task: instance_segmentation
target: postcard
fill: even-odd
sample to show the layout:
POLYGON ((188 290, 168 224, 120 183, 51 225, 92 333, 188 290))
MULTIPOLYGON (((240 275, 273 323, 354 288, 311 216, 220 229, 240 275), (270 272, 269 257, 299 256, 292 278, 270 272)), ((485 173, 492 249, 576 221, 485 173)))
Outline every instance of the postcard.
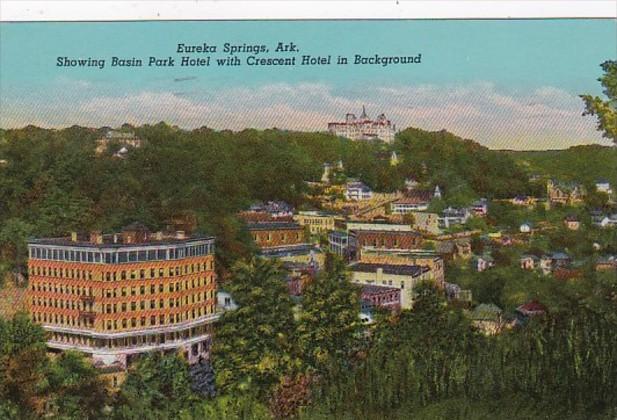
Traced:
POLYGON ((36 21, 0 23, 0 418, 341 419, 581 419, 608 419, 617 417, 617 20, 605 18, 477 19, 36 21))

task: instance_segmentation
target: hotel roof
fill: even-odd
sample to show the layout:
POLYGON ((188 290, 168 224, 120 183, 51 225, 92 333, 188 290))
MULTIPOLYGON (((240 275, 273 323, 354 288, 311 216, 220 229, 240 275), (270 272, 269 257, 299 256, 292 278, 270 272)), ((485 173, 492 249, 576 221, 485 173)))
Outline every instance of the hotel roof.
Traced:
POLYGON ((426 272, 430 271, 430 267, 415 265, 397 265, 389 264, 367 263, 356 263, 349 266, 350 270, 354 272, 376 273, 378 269, 382 269, 383 273, 387 274, 416 277, 426 272))

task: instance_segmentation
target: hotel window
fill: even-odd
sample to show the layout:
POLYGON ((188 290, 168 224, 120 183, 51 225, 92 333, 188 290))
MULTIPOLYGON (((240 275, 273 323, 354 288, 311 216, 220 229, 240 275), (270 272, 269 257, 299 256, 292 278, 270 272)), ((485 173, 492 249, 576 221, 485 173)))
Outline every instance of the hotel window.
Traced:
POLYGON ((154 299, 150 301, 150 308, 153 309, 155 308, 155 301, 154 299))
POLYGON ((162 282, 160 285, 159 283, 159 292, 161 292, 161 294, 164 290, 164 286, 162 282))
POLYGON ((156 316, 151 316, 150 321, 150 325, 156 325, 156 316))
POLYGON ((140 309, 143 310, 145 309, 145 301, 141 300, 143 301, 140 301, 140 309))
POLYGON ((159 277, 163 277, 164 275, 164 270, 163 268, 159 268, 159 277))
POLYGON ((127 328, 127 319, 122 319, 122 328, 127 328))
POLYGON ((155 276, 155 270, 156 269, 152 268, 150 270, 150 278, 154 278, 155 276))
POLYGON ((121 294, 123 297, 126 296, 126 289, 124 286, 121 290, 121 294))
POLYGON ((164 308, 164 301, 165 300, 161 299, 159 301, 159 308, 164 308))
POLYGON ((160 315, 159 318, 159 323, 160 325, 164 325, 165 323, 165 317, 164 315, 160 315))
POLYGON ((121 271, 121 280, 126 280, 126 271, 122 270, 124 271, 121 271))
POLYGON ((155 292, 155 286, 153 283, 150 287, 150 294, 154 294, 155 292))
POLYGON ((121 310, 122 312, 126 312, 127 308, 127 303, 125 302, 124 301, 121 305, 121 310))
POLYGON ((137 326, 137 322, 136 318, 132 318, 131 321, 131 327, 135 327, 137 326))
POLYGON ((131 296, 135 296, 136 294, 136 289, 133 285, 133 287, 131 287, 131 296))
POLYGON ((136 278, 136 274, 135 270, 131 270, 131 271, 130 275, 131 279, 135 279, 136 278))
POLYGON ((132 301, 134 302, 131 302, 131 311, 135 311, 137 309, 137 305, 136 302, 132 301))
POLYGON ((141 286, 140 287, 140 294, 143 295, 145 294, 145 286, 143 285, 141 286))
POLYGON ((171 298, 169 300, 169 307, 172 308, 174 307, 174 300, 175 299, 171 298))
POLYGON ((141 317, 140 321, 140 325, 143 326, 145 326, 146 322, 146 317, 141 317))

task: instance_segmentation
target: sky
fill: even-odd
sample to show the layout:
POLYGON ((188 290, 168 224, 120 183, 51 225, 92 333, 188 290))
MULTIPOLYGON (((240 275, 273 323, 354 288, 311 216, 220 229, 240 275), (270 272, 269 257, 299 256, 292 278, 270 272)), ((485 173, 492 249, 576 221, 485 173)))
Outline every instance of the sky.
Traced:
MULTIPOLYGON (((165 122, 189 129, 204 126, 216 129, 273 128, 324 132, 328 122, 342 120, 347 112, 359 114, 364 104, 370 117, 383 113, 400 129, 415 127, 427 130, 446 130, 496 149, 551 149, 591 143, 611 144, 597 132, 594 117, 583 117, 584 106, 578 94, 603 94, 597 78, 601 76, 600 62, 617 58, 617 21, 613 20, 491 20, 311 21, 285 21, 22 23, 0 23, 0 128, 14 128, 31 124, 59 128, 76 124, 94 127, 165 122), (422 63, 405 65, 288 66, 188 67, 178 66, 177 43, 194 44, 218 45, 217 58, 225 57, 222 44, 266 45, 270 52, 257 55, 284 57, 307 55, 316 56, 363 56, 421 56, 422 63), (106 67, 57 67, 57 57, 106 59, 106 67), (144 59, 144 67, 110 67, 111 56, 144 59), (149 56, 176 59, 176 67, 147 67, 149 56), (274 53, 277 42, 294 43, 300 50, 296 53, 274 53)), ((242 61, 250 54, 239 54, 242 61)))

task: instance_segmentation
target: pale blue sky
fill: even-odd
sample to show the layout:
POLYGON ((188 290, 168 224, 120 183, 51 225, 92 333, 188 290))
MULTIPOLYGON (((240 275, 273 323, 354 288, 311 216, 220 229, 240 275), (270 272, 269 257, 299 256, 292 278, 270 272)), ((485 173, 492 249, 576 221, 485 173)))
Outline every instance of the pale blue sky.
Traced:
POLYGON ((578 93, 599 93, 600 62, 617 58, 617 28, 615 20, 440 21, 172 22, 60 23, 0 23, 0 127, 22 126, 30 123, 54 127, 78 124, 101 126, 164 120, 188 128, 206 125, 216 128, 273 127, 323 131, 327 122, 366 104, 370 114, 385 112, 401 128, 412 126, 428 129, 445 128, 493 147, 533 148, 554 147, 601 141, 591 118, 581 118, 582 107, 578 93), (400 66, 261 67, 153 68, 122 69, 109 67, 110 56, 146 58, 150 56, 176 57, 176 43, 221 45, 225 42, 267 45, 272 53, 277 41, 294 41, 305 55, 414 55, 422 52, 422 65, 400 66), (55 66, 57 56, 107 58, 106 68, 64 68, 55 66))

